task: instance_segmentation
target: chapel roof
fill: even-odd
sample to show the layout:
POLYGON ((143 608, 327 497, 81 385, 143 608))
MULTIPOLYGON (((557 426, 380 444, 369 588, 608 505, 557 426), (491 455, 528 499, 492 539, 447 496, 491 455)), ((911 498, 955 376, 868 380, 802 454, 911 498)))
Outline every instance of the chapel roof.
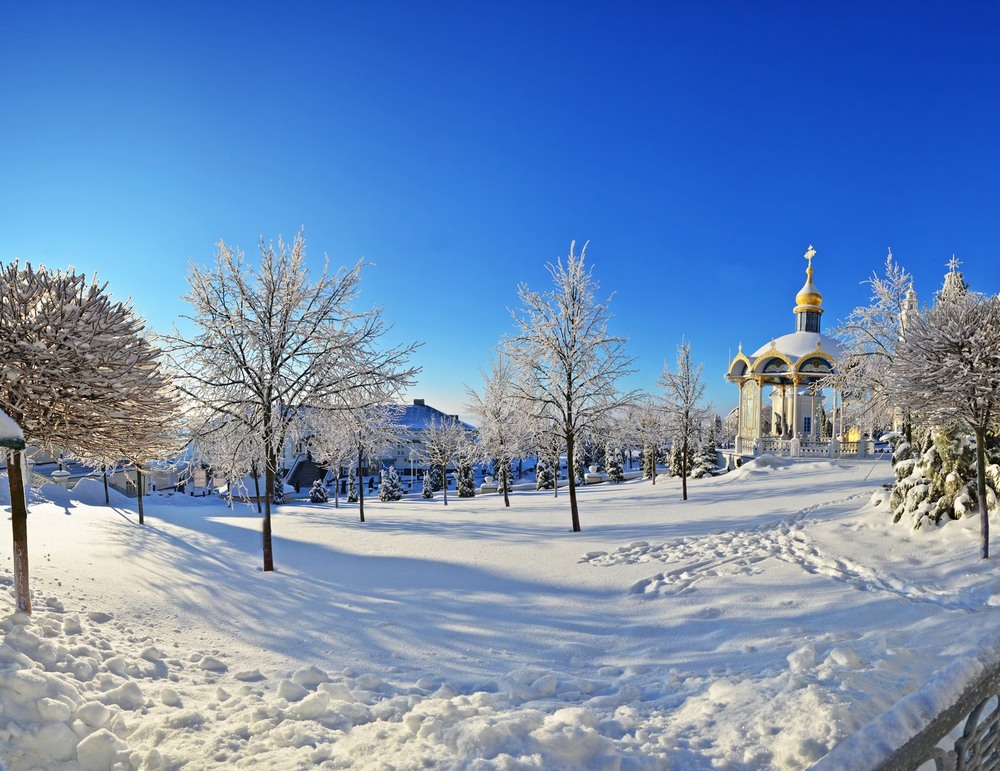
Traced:
POLYGON ((767 353, 773 348, 794 362, 799 359, 812 353, 821 352, 833 358, 841 356, 844 351, 843 345, 835 339, 820 333, 797 331, 777 338, 760 347, 750 358, 754 360, 767 353))

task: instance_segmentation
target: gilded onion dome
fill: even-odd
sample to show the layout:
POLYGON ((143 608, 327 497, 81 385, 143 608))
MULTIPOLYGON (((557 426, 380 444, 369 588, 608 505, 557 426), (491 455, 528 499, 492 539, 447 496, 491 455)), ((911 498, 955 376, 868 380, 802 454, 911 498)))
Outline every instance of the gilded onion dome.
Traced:
POLYGON ((805 283, 796 296, 796 306, 793 310, 797 313, 810 310, 821 311, 822 303, 822 296, 813 282, 813 274, 812 259, 816 252, 811 244, 805 254, 808 264, 806 271, 807 278, 805 283))

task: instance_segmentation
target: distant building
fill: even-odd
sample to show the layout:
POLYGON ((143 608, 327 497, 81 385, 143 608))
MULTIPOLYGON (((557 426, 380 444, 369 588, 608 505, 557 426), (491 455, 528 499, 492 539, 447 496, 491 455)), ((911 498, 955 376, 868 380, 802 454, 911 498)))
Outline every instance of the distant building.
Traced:
MULTIPOLYGON (((446 420, 459 421, 469 432, 475 432, 474 427, 459 420, 458 415, 449 415, 426 404, 424 399, 414 399, 412 404, 403 406, 395 422, 405 429, 407 439, 380 458, 380 464, 383 468, 393 464, 403 475, 410 474, 422 475, 426 470, 426 464, 422 464, 420 460, 423 450, 423 441, 429 428, 433 423, 446 420)), ((449 466, 449 471, 455 470, 449 466)))
MULTIPOLYGON (((420 478, 427 470, 427 465, 422 461, 424 439, 430 426, 437 421, 456 420, 470 432, 475 432, 475 427, 461 421, 457 415, 450 415, 426 404, 425 399, 414 399, 412 404, 399 406, 393 421, 402 429, 403 440, 376 458, 365 458, 366 465, 361 469, 362 476, 376 475, 382 469, 394 464, 402 477, 420 478)), ((309 454, 307 437, 294 447, 286 448, 283 463, 286 473, 285 478, 287 483, 302 489, 326 474, 328 470, 313 463, 309 454)), ((340 476, 345 477, 351 469, 344 467, 340 476)), ((455 470, 453 466, 449 466, 448 473, 455 470)))

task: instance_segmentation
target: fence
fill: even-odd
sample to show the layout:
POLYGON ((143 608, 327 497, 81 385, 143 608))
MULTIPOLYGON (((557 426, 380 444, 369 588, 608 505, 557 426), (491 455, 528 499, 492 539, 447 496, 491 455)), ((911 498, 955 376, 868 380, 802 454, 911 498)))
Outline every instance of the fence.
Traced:
POLYGON ((902 699, 886 713, 836 746, 830 753, 813 766, 814 771, 858 771, 863 768, 878 771, 930 771, 998 771, 1000 767, 1000 647, 995 642, 977 656, 969 656, 935 674, 921 690, 902 699), (993 659, 985 665, 982 659, 993 659))

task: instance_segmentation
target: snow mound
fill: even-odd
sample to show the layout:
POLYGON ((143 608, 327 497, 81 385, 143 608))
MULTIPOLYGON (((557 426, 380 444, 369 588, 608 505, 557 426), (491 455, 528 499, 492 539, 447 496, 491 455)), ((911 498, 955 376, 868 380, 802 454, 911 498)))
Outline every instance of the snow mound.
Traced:
MULTIPOLYGON (((70 497, 78 502, 94 506, 105 506, 105 491, 103 481, 95 479, 82 479, 72 489, 70 497)), ((135 506, 134 502, 126 496, 113 488, 109 488, 108 497, 112 506, 121 507, 130 505, 135 506)))

